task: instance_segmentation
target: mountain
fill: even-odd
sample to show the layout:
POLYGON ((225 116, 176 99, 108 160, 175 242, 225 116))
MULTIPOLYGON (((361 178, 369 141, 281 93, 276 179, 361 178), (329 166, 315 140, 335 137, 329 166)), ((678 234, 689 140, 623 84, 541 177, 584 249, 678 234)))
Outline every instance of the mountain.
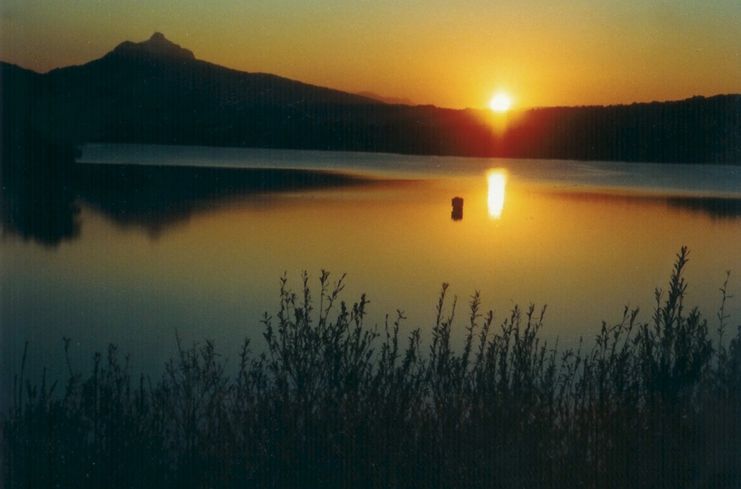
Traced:
POLYGON ((178 45, 170 41, 161 33, 155 32, 149 40, 138 43, 134 43, 130 41, 125 41, 118 45, 110 54, 114 56, 126 56, 144 58, 146 57, 154 59, 164 57, 172 59, 195 60, 193 52, 178 45))
POLYGON ((397 97, 384 96, 371 91, 364 91, 362 92, 357 92, 357 96, 358 95, 382 102, 387 104, 406 105, 415 105, 413 101, 409 98, 397 97))
POLYGON ((741 95, 692 98, 684 101, 602 107, 565 107, 528 110, 513 118, 503 131, 495 132, 490 112, 475 110, 458 110, 384 103, 375 98, 307 84, 270 74, 237 71, 197 59, 193 52, 168 40, 165 36, 157 32, 144 42, 124 42, 102 57, 82 65, 66 67, 40 74, 6 63, 0 63, 0 97, 2 116, 3 153, 37 146, 27 141, 41 139, 52 145, 88 142, 131 142, 395 152, 424 154, 644 161, 741 163, 741 95))

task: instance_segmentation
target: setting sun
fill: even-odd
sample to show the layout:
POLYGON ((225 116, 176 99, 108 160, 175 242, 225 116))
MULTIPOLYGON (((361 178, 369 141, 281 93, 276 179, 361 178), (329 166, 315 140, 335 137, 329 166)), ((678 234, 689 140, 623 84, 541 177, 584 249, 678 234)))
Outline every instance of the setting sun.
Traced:
POLYGON ((501 92, 495 94, 492 98, 489 103, 489 108, 495 112, 499 112, 501 113, 506 112, 511 109, 512 103, 512 99, 508 94, 501 92))

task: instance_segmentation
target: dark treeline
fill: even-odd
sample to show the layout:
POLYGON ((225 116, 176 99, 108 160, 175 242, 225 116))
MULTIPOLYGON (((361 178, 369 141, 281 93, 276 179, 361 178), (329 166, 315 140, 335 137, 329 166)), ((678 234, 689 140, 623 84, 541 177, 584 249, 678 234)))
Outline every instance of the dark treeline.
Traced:
POLYGON ((443 287, 432 328, 400 335, 401 313, 379 328, 366 325, 366 297, 351 305, 341 301, 342 279, 333 285, 323 271, 318 297, 312 296, 307 276, 296 294, 282 281, 278 314, 263 319, 264 354, 252 354, 248 340, 235 364, 220 357, 211 343, 191 346, 180 345, 160 378, 135 377, 115 347, 93 357, 90 369, 82 372, 69 362, 65 380, 27 379, 22 366, 14 378, 12 406, 3 419, 4 487, 147 488, 285 487, 412 488, 737 488, 741 483, 741 328, 730 328, 725 306, 728 281, 721 289, 723 301, 713 325, 684 303, 686 287, 682 274, 688 258, 686 249, 681 249, 666 292, 657 291, 654 315, 644 323, 635 311, 625 310, 621 322, 602 326, 595 338, 574 349, 560 349, 542 339, 543 310, 516 308, 502 321, 482 309, 478 293, 471 298, 460 332, 454 328, 456 304, 443 287), (452 347, 452 336, 463 335, 461 347, 452 347))
POLYGON ((608 160, 658 162, 710 162, 738 164, 741 160, 741 94, 706 98, 699 97, 673 102, 658 102, 606 107, 571 107, 535 109, 525 113, 521 122, 515 124, 503 136, 495 152, 500 156, 571 159, 608 160))
POLYGON ((513 116, 502 133, 487 111, 443 109, 431 106, 392 105, 362 96, 314 86, 266 74, 240 72, 195 59, 191 52, 165 40, 164 36, 156 35, 142 43, 125 42, 103 57, 80 66, 66 67, 42 75, 5 63, 0 64, 4 144, 15 144, 30 129, 55 142, 122 142, 368 151, 426 154, 639 161, 741 163, 741 95, 727 95, 670 102, 601 107, 566 107, 529 110, 513 116))

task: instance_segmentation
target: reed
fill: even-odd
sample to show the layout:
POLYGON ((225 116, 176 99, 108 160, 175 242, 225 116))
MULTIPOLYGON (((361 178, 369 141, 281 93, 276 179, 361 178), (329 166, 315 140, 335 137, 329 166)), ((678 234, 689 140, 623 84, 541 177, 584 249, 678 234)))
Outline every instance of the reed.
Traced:
POLYGON ((595 338, 569 350, 547 343, 541 333, 546 309, 515 307, 503 321, 495 322, 493 312, 482 310, 479 293, 471 296, 464 321, 456 320, 457 302, 442 285, 433 325, 400 336, 404 315, 399 311, 377 327, 366 324, 367 297, 350 304, 343 301, 344 276, 333 282, 326 271, 319 276, 318 298, 313 295, 307 273, 298 292, 292 291, 285 276, 281 282, 279 311, 262 319, 265 347, 256 355, 245 340, 235 373, 210 342, 185 347, 176 337, 178 350, 159 379, 132 375, 128 361, 111 345, 105 355, 95 354, 91 372, 77 373, 69 366, 63 385, 49 380, 45 373, 37 382, 24 377, 26 354, 14 381, 12 407, 3 418, 4 487, 136 488, 291 487, 446 488, 455 487, 738 488, 741 482, 741 326, 732 332, 727 314, 728 276, 722 288, 716 333, 698 311, 685 306, 687 249, 680 249, 666 291, 656 291, 653 315, 644 323, 636 310, 625 309, 618 324, 603 323, 595 338), (461 326, 464 346, 454 349, 451 338, 461 326))

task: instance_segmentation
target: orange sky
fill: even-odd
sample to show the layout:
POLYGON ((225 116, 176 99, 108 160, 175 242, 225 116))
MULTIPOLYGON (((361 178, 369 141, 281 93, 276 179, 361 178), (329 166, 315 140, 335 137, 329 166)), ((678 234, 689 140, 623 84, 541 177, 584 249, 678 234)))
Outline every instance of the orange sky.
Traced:
POLYGON ((493 91, 510 91, 518 107, 623 103, 684 98, 694 95, 741 92, 741 4, 738 0, 696 1, 573 1, 561 3, 542 0, 492 2, 487 0, 436 1, 374 2, 274 0, 270 2, 166 0, 77 0, 70 2, 31 0, 3 0, 0 4, 0 59, 40 71, 96 59, 124 40, 142 41, 156 30, 195 53, 196 57, 246 71, 269 72, 312 83, 354 92, 365 91, 448 107, 485 107, 493 91))

